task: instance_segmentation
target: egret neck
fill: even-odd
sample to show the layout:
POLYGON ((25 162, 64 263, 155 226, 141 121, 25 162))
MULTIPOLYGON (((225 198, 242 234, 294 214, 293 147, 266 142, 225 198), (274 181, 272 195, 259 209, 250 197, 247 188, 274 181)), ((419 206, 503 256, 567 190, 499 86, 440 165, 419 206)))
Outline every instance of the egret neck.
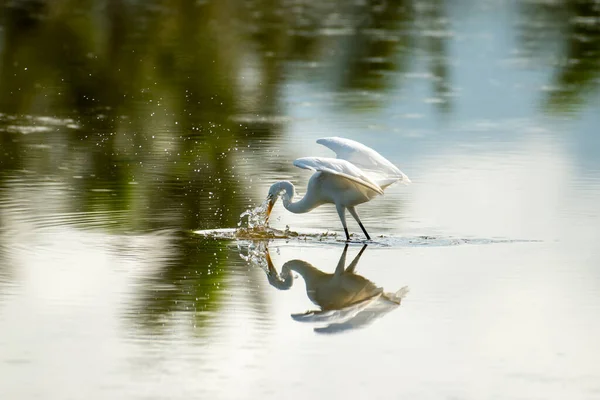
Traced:
POLYGON ((269 191, 269 203, 267 211, 267 219, 270 214, 272 208, 281 193, 281 196, 284 207, 289 211, 295 213, 306 213, 319 206, 321 203, 314 192, 308 191, 303 198, 296 202, 292 201, 295 194, 295 187, 290 181, 278 181, 272 185, 269 191))
POLYGON ((274 287, 280 290, 289 290, 293 284, 294 278, 292 271, 294 271, 300 275, 304 279, 307 290, 308 291, 315 287, 320 279, 328 275, 303 260, 290 260, 283 265, 279 275, 268 256, 269 273, 268 276, 269 283, 274 287))

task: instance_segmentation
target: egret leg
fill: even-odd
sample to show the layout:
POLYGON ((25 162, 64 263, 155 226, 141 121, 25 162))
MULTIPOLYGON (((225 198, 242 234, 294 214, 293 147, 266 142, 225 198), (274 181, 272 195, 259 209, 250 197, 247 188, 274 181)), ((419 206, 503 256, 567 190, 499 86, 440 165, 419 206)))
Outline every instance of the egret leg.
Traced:
POLYGON ((372 239, 370 237, 363 225, 359 218, 359 217, 354 207, 348 207, 348 211, 349 210, 351 214, 357 222, 364 233, 368 241, 372 239))
POLYGON ((340 258, 334 274, 336 275, 340 275, 344 272, 346 261, 346 257, 348 246, 347 242, 340 258))
POLYGON ((345 212, 346 208, 345 207, 336 205, 336 207, 338 214, 343 226, 347 240, 350 240, 350 236, 349 235, 346 221, 345 212))
POLYGON ((347 273, 354 273, 356 266, 358 263, 360 259, 360 258, 367 247, 367 243, 366 245, 365 243, 357 255, 353 260, 346 270, 347 273))

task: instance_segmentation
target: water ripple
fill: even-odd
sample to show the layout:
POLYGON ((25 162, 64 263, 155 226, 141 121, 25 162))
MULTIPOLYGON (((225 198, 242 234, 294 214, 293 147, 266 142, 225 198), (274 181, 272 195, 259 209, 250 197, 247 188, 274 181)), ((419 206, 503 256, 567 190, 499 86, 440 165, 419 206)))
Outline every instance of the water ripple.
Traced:
POLYGON ((305 230, 298 232, 287 229, 283 231, 272 228, 262 228, 256 229, 248 229, 244 228, 236 229, 231 228, 200 230, 191 233, 216 240, 263 241, 282 239, 289 243, 298 242, 309 242, 331 244, 344 244, 348 243, 367 244, 378 247, 411 247, 434 246, 453 246, 466 244, 475 245, 510 243, 530 243, 541 242, 540 240, 532 239, 486 238, 464 238, 448 236, 430 236, 426 235, 401 237, 384 235, 380 235, 369 241, 357 238, 346 241, 342 233, 329 231, 323 232, 316 230, 305 230))

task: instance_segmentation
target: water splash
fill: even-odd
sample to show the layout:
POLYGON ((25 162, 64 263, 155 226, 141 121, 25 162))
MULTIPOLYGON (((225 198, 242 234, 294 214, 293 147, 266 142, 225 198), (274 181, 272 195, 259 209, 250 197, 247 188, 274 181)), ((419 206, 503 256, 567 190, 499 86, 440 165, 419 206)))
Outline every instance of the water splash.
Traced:
POLYGON ((241 229, 250 229, 252 230, 257 229, 259 230, 268 228, 267 218, 268 198, 264 202, 257 207, 252 209, 248 209, 240 214, 240 220, 238 223, 238 227, 241 229), (241 226, 245 223, 246 226, 241 226))
POLYGON ((257 241, 275 239, 294 239, 300 241, 315 241, 336 243, 342 241, 338 238, 344 237, 335 232, 317 232, 319 231, 301 233, 293 231, 287 226, 285 230, 281 230, 269 227, 241 228, 234 229, 228 228, 201 230, 193 231, 194 234, 201 235, 205 237, 220 240, 226 240, 257 241))
POLYGON ((269 241, 273 239, 285 239, 285 243, 291 242, 320 243, 333 245, 358 244, 368 244, 372 247, 394 248, 417 247, 440 247, 464 245, 520 244, 541 243, 541 240, 531 239, 473 238, 464 238, 437 236, 412 236, 400 237, 381 235, 376 236, 370 241, 351 235, 351 240, 347 241, 343 233, 329 231, 323 232, 316 229, 304 229, 300 232, 292 231, 288 226, 284 231, 269 227, 259 228, 225 228, 193 231, 194 234, 217 240, 260 241, 269 241))
POLYGON ((235 232, 235 237, 238 239, 260 239, 283 238, 288 238, 297 237, 298 233, 291 231, 288 225, 284 231, 268 227, 267 212, 269 200, 267 199, 257 207, 244 211, 240 216, 240 220, 238 223, 238 228, 235 232))
POLYGON ((272 239, 284 239, 297 238, 301 236, 299 233, 290 230, 288 225, 285 230, 281 230, 273 228, 267 227, 242 228, 238 228, 235 232, 235 238, 241 240, 249 240, 272 239))
POLYGON ((256 242, 252 242, 246 243, 238 242, 237 245, 239 252, 240 257, 251 267, 258 267, 262 269, 268 274, 268 265, 266 257, 267 249, 266 242, 262 241, 258 241, 256 242))

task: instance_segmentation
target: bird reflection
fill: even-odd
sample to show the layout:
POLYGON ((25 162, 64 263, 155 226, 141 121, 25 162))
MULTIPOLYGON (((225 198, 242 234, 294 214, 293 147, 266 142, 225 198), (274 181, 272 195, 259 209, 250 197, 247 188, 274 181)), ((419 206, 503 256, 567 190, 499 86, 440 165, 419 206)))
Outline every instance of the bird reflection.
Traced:
POLYGON ((344 249, 334 273, 325 273, 307 262, 296 259, 286 262, 282 267, 280 275, 274 266, 267 248, 266 257, 268 267, 267 276, 270 284, 280 290, 288 290, 293 284, 294 278, 293 271, 302 276, 305 282, 308 298, 321 309, 299 314, 292 314, 292 318, 297 321, 318 324, 314 329, 317 333, 336 333, 364 327, 398 307, 404 297, 408 292, 408 287, 404 287, 393 293, 386 292, 367 279, 355 273, 356 266, 368 245, 364 245, 351 263, 346 267, 347 244, 344 249))

